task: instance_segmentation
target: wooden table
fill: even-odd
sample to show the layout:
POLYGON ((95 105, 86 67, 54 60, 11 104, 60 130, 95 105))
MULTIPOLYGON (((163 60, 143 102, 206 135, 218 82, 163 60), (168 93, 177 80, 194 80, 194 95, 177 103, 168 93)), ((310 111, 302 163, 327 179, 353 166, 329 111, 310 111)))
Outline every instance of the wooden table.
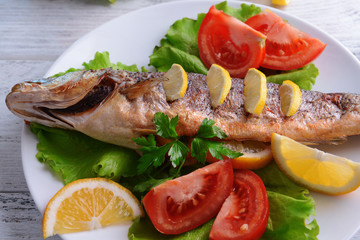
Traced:
MULTIPOLYGON (((42 231, 41 227, 42 217, 36 207, 28 190, 24 176, 21 161, 21 129, 24 122, 9 112, 4 103, 5 97, 15 83, 25 80, 41 78, 58 57, 65 50, 77 39, 93 29, 109 20, 133 10, 159 3, 165 2, 165 0, 120 0, 114 5, 108 4, 106 0, 0 0, 0 77, 1 81, 0 90, 1 101, 0 110, 0 207, 0 239, 5 240, 33 239, 42 239, 42 231)), ((283 7, 281 9, 313 24, 335 37, 351 51, 360 60, 360 0, 293 0, 289 6, 283 7)), ((258 0, 253 2, 271 6, 271 0, 258 0)), ((360 231, 351 239, 360 240, 360 231)), ((56 236, 50 239, 61 239, 56 236)))

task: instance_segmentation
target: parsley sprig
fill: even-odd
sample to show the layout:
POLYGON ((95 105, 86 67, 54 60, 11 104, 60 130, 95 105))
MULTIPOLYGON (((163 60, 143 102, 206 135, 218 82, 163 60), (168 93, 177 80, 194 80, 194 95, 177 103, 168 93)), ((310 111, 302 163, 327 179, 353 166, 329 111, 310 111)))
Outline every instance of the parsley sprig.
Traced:
MULTIPOLYGON (((162 146, 157 146, 156 143, 155 136, 151 134, 147 137, 133 138, 133 141, 142 147, 139 149, 143 154, 139 160, 138 169, 138 173, 141 174, 151 167, 160 167, 164 162, 167 153, 170 158, 170 162, 174 168, 182 166, 188 156, 189 148, 182 142, 175 129, 180 118, 177 116, 169 120, 169 117, 165 114, 161 112, 157 112, 154 116, 154 122, 156 127, 157 135, 171 141, 162 146)), ((207 152, 217 159, 222 159, 224 155, 233 158, 239 157, 243 154, 229 149, 225 146, 223 142, 212 141, 209 139, 216 138, 223 139, 227 137, 226 133, 220 128, 216 126, 213 120, 205 118, 191 144, 191 156, 198 160, 201 163, 205 163, 207 152)))

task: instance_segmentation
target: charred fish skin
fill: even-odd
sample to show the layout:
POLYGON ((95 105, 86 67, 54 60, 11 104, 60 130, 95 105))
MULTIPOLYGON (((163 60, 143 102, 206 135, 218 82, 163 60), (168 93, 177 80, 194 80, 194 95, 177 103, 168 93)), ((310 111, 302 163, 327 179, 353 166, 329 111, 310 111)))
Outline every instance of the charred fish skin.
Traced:
POLYGON ((188 88, 183 98, 173 101, 167 102, 162 83, 165 79, 164 73, 152 72, 139 73, 109 69, 68 73, 58 78, 49 78, 17 84, 7 96, 6 103, 11 112, 27 121, 32 121, 49 126, 77 130, 99 140, 131 148, 138 148, 131 138, 156 133, 153 117, 155 113, 161 111, 170 117, 179 116, 177 131, 179 135, 188 136, 195 136, 204 118, 213 119, 228 135, 227 140, 256 140, 266 142, 270 141, 272 132, 287 136, 297 141, 314 143, 325 142, 337 143, 348 136, 360 134, 360 95, 347 93, 325 93, 302 90, 302 100, 300 108, 295 115, 288 117, 283 114, 280 108, 279 85, 271 83, 267 83, 268 91, 266 105, 260 115, 250 114, 245 111, 243 93, 243 79, 232 78, 232 87, 224 103, 215 109, 211 107, 209 91, 206 82, 206 76, 194 73, 188 73, 188 88))

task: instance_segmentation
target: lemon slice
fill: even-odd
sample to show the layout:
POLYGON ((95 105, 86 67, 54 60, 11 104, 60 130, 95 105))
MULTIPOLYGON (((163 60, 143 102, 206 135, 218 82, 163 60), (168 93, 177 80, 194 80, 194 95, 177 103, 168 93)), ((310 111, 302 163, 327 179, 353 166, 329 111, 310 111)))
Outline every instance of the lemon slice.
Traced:
POLYGON ((223 103, 227 96, 230 90, 232 83, 230 75, 227 70, 216 64, 212 64, 210 68, 206 77, 206 79, 208 86, 210 94, 211 102, 212 107, 215 108, 223 103))
POLYGON ((266 77, 262 72, 254 68, 250 68, 252 69, 249 69, 245 77, 244 82, 244 92, 245 110, 250 113, 256 114, 260 114, 265 106, 267 94, 266 77))
MULTIPOLYGON (((266 144, 262 142, 254 141, 226 141, 225 144, 226 147, 234 151, 237 151, 243 153, 243 155, 237 158, 231 159, 233 168, 238 169, 259 169, 264 167, 272 161, 272 155, 271 146, 266 144)), ((220 160, 215 158, 208 152, 206 160, 212 163, 220 160)))
POLYGON ((288 5, 291 1, 292 0, 272 0, 272 4, 283 6, 284 6, 288 5))
POLYGON ((185 71, 181 65, 177 64, 173 64, 172 66, 165 75, 166 78, 168 78, 168 81, 164 81, 163 84, 166 95, 167 100, 169 101, 173 101, 183 97, 187 89, 188 83, 187 73, 185 71))
POLYGON ((285 80, 280 87, 279 91, 280 97, 281 111, 287 116, 291 116, 295 114, 299 108, 300 106, 302 97, 300 87, 299 89, 298 85, 289 80, 285 80))
POLYGON ((115 224, 132 220, 138 216, 143 215, 143 211, 138 200, 133 196, 131 192, 113 181, 102 178, 89 178, 75 181, 65 186, 55 194, 55 195, 49 202, 45 210, 43 221, 43 237, 45 238, 57 234, 63 234, 91 230, 115 224))
POLYGON ((311 148, 295 141, 287 137, 273 133, 271 143, 272 152, 275 160, 281 170, 290 178, 299 184, 303 185, 314 191, 325 193, 325 194, 336 195, 347 193, 356 189, 360 184, 360 164, 349 160, 345 158, 324 152, 314 148, 311 148))
POLYGON ((270 163, 272 159, 272 155, 271 146, 266 144, 262 142, 254 141, 244 141, 242 142, 230 141, 225 143, 225 146, 232 150, 237 151, 243 153, 243 155, 239 157, 232 159, 233 168, 240 169, 259 169, 265 166, 270 163))

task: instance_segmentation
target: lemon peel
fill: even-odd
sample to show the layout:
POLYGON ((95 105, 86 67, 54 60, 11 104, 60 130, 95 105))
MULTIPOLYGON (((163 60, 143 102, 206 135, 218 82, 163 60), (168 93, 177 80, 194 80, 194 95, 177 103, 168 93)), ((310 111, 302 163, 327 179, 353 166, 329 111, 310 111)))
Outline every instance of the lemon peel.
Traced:
POLYGON ((250 113, 257 114, 261 114, 262 111, 266 103, 267 92, 266 77, 262 72, 254 68, 250 68, 252 69, 249 69, 245 77, 244 82, 244 94, 245 110, 250 113))
POLYGON ((135 196, 131 192, 114 181, 103 178, 85 178, 69 183, 59 190, 49 202, 45 210, 43 221, 43 237, 45 238, 57 234, 63 234, 91 230, 107 226, 130 221, 144 214, 139 202, 135 196))
POLYGON ((173 101, 183 97, 184 96, 187 89, 188 83, 188 79, 187 74, 181 65, 177 64, 173 64, 171 68, 166 72, 164 76, 168 79, 168 81, 164 81, 163 84, 166 95, 167 100, 169 101, 173 101))
POLYGON ((274 133, 272 134, 271 145, 272 151, 275 161, 279 167, 284 173, 286 175, 295 182, 308 188, 311 190, 331 195, 338 195, 348 193, 359 187, 360 183, 360 164, 347 159, 343 157, 338 156, 315 149, 295 141, 287 137, 274 133))
POLYGON ((298 110, 301 104, 302 96, 301 91, 298 85, 289 80, 285 80, 280 87, 279 92, 280 97, 281 111, 287 116, 291 116, 295 114, 298 110))
POLYGON ((206 77, 206 79, 208 86, 210 94, 211 102, 212 107, 215 108, 222 104, 225 100, 230 90, 232 83, 232 81, 230 75, 228 71, 222 67, 216 64, 212 64, 210 68, 206 77))

